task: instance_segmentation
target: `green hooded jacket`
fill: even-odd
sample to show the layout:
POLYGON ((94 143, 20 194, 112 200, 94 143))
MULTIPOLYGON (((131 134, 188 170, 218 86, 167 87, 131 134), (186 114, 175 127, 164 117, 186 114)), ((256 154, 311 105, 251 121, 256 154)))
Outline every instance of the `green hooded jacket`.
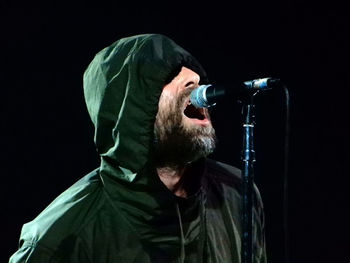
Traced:
MULTIPOLYGON (((188 198, 177 197, 161 182, 152 161, 152 146, 154 138, 154 123, 158 108, 158 102, 163 86, 176 76, 182 66, 186 66, 200 75, 203 83, 207 81, 206 74, 195 58, 164 35, 149 34, 135 36, 121 39, 98 53, 88 67, 84 75, 84 93, 88 110, 95 128, 94 140, 101 159, 101 166, 81 179, 55 199, 50 205, 31 222, 24 224, 21 234, 19 250, 10 258, 10 263, 71 263, 75 262, 92 263, 127 263, 166 262, 211 263, 240 262, 241 236, 240 212, 241 208, 241 182, 239 169, 208 159, 202 159, 193 163, 189 169, 193 191, 188 198)), ((262 202, 258 191, 255 187, 254 210, 254 262, 266 262, 264 235, 264 223, 262 202)))

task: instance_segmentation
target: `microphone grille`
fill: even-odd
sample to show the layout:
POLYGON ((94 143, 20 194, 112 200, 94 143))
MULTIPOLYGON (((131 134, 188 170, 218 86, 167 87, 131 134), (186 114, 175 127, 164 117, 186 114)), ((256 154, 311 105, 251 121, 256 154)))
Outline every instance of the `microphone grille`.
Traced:
POLYGON ((206 95, 206 89, 212 85, 200 85, 200 86, 192 91, 190 95, 190 100, 193 105, 198 108, 201 107, 209 107, 210 105, 208 102, 206 95))

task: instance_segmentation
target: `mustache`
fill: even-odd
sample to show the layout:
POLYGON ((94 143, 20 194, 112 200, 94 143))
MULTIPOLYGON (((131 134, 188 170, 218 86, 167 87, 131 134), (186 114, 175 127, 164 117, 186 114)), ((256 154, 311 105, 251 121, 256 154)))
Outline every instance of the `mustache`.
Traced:
POLYGON ((181 91, 180 94, 181 98, 183 95, 185 97, 189 97, 191 93, 196 87, 192 88, 187 88, 181 91))
POLYGON ((183 90, 179 93, 177 100, 177 106, 180 106, 181 107, 190 96, 191 92, 196 88, 187 88, 183 90))

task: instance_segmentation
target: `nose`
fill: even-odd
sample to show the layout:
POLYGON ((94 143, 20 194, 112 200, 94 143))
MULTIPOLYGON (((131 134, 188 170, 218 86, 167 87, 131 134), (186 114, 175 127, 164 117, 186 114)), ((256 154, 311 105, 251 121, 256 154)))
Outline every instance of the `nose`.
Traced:
POLYGON ((185 83, 185 87, 194 86, 194 87, 198 86, 200 80, 200 76, 197 73, 186 67, 183 67, 180 73, 183 77, 184 83, 185 83))

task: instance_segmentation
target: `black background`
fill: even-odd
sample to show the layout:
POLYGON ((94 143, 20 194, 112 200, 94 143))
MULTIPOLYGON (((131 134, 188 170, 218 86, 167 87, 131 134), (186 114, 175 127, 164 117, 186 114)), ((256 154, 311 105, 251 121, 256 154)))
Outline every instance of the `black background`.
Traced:
MULTIPOLYGON (((119 38, 142 33, 161 33, 168 36, 195 56, 205 68, 212 83, 228 84, 233 81, 269 76, 280 77, 289 88, 291 103, 291 129, 289 171, 289 225, 291 262, 350 262, 350 248, 348 204, 349 173, 345 166, 349 159, 348 76, 349 27, 347 9, 337 2, 277 1, 222 2, 216 1, 195 3, 172 1, 159 3, 115 2, 74 2, 67 4, 51 1, 39 3, 0 2, 1 50, 1 105, 1 158, 2 238, 1 261, 5 261, 15 252, 22 224, 31 220, 59 194, 79 178, 99 165, 93 142, 93 127, 86 110, 82 89, 82 74, 96 53, 119 38)), ((281 89, 259 94, 256 100, 257 115, 255 132, 256 166, 256 180, 265 204, 267 249, 270 262, 285 262, 283 258, 283 202, 284 96, 281 89)), ((239 104, 225 103, 217 106, 211 114, 219 140, 218 149, 212 157, 236 166, 240 165, 241 130, 239 104)))

